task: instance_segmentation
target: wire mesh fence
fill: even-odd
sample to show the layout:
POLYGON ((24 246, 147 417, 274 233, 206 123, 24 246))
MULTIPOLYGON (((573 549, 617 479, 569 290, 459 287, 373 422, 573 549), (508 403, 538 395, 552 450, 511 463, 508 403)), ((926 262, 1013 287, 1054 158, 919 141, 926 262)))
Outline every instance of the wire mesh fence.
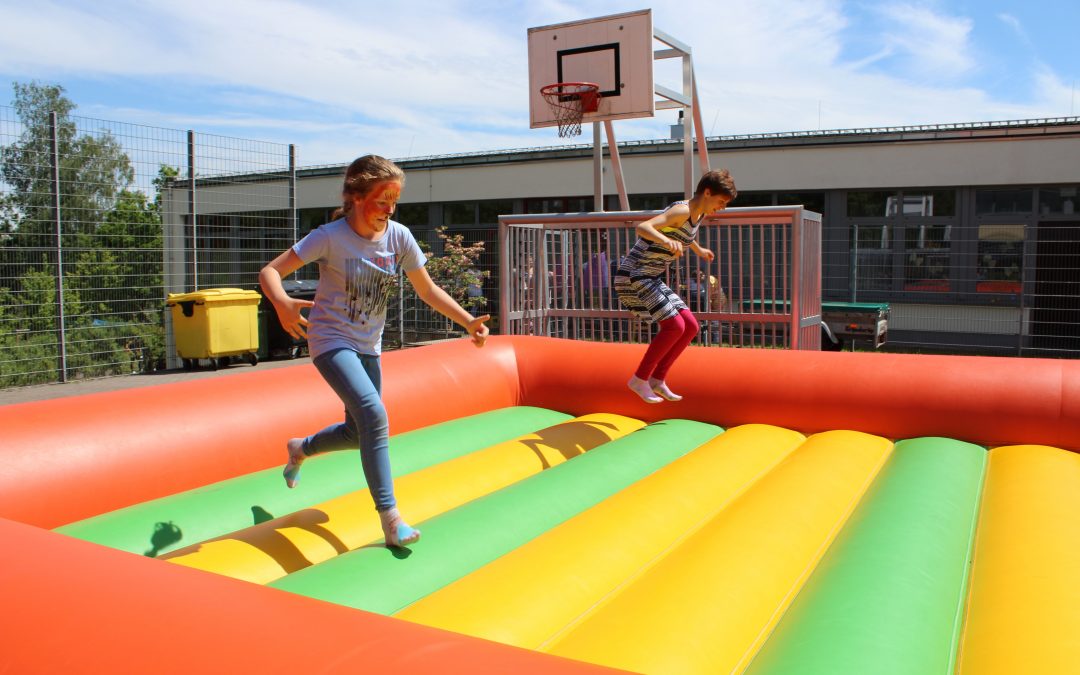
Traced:
POLYGON ((849 255, 827 271, 826 286, 833 289, 833 299, 890 304, 890 344, 895 348, 942 352, 975 351, 991 354, 1074 358, 1080 354, 1080 219, 1077 215, 1078 186, 1048 186, 1036 188, 938 190, 914 196, 881 193, 885 209, 874 209, 873 216, 851 203, 853 192, 848 197, 849 255))
POLYGON ((291 147, 82 117, 25 106, 0 108, 0 388, 124 374, 164 367, 168 336, 164 306, 165 293, 215 285, 252 288, 268 251, 284 249, 296 234, 292 212, 291 147), (200 198, 215 212, 199 221, 200 198))
MULTIPOLYGON (((304 234, 298 229, 296 152, 294 146, 72 116, 68 110, 0 106, 0 384, 2 388, 126 374, 177 366, 166 296, 213 288, 257 289, 258 269, 304 234)), ((739 207, 801 204, 821 214, 822 318, 843 332, 847 318, 859 312, 888 317, 888 339, 855 325, 847 344, 894 349, 1076 358, 1080 345, 1080 184, 1060 185, 740 194, 739 207)), ((514 312, 544 309, 545 333, 579 339, 643 341, 649 328, 629 321, 604 283, 603 263, 590 257, 603 252, 609 268, 629 245, 629 228, 585 225, 553 230, 508 257, 500 257, 497 215, 530 212, 527 202, 506 196, 491 213, 459 214, 461 204, 409 204, 413 212, 398 214, 433 256, 428 268, 471 312, 492 314, 492 332, 516 332, 505 322, 507 300, 514 312), (446 232, 429 224, 428 208, 455 227, 446 232)), ((714 270, 687 262, 674 266, 674 282, 703 321, 702 345, 788 345, 794 325, 777 318, 773 288, 761 285, 776 255, 791 261, 790 241, 766 228, 706 228, 703 235, 719 257, 714 270), (753 264, 761 271, 749 287, 739 267, 753 264)), ((460 330, 420 301, 405 282, 389 308, 384 345, 388 349, 461 335, 460 330)), ((270 308, 259 306, 260 331, 275 321, 270 308)), ((314 281, 315 269, 303 269, 299 278, 314 281)))

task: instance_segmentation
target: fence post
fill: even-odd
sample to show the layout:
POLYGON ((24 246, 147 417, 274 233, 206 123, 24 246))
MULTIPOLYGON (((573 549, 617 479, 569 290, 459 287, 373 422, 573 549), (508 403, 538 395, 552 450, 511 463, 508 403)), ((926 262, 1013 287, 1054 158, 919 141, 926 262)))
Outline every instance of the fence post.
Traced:
MULTIPOLYGON (((802 311, 801 296, 804 286, 803 282, 804 260, 806 234, 803 228, 804 224, 801 217, 801 209, 797 209, 795 214, 790 216, 791 238, 791 281, 789 287, 789 304, 791 315, 789 331, 790 331, 788 348, 792 350, 802 349, 801 330, 802 324, 801 315, 802 311)), ((775 283, 772 293, 775 300, 775 283)))
POLYGON ((288 149, 289 173, 289 193, 288 200, 289 216, 292 232, 292 242, 298 241, 298 220, 296 206, 297 177, 296 176, 296 150, 294 144, 289 144, 288 149))
POLYGON ((66 324, 64 304, 63 246, 62 237, 62 218, 60 188, 60 173, 58 127, 58 120, 56 111, 50 111, 49 116, 50 146, 50 157, 52 176, 52 190, 53 212, 56 236, 56 252, 57 268, 55 281, 56 285, 57 319, 58 363, 60 382, 67 383, 66 342, 66 324))
POLYGON ((193 290, 198 290, 198 241, 195 166, 195 139, 193 130, 187 130, 187 154, 189 186, 188 207, 192 229, 192 280, 193 290))
POLYGON ((852 235, 854 240, 853 244, 849 249, 849 268, 850 302, 854 303, 857 302, 858 269, 859 243, 859 224, 853 225, 853 231, 852 235))

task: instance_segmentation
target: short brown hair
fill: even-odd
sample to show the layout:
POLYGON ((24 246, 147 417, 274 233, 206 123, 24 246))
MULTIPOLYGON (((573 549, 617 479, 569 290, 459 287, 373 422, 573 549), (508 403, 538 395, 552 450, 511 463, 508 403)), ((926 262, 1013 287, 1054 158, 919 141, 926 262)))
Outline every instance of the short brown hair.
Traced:
POLYGON ((714 194, 726 194, 732 201, 737 195, 737 190, 732 177, 727 169, 709 170, 700 178, 695 191, 695 196, 700 196, 707 188, 714 194))

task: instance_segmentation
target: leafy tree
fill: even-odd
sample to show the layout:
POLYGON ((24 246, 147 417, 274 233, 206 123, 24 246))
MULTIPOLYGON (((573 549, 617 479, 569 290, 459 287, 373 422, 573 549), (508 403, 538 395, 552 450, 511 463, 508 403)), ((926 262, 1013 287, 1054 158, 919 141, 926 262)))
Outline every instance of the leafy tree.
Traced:
POLYGON ((64 96, 63 86, 32 83, 26 84, 14 83, 14 110, 24 126, 18 141, 0 149, 0 180, 11 188, 1 206, 0 216, 4 229, 5 245, 50 249, 55 247, 55 217, 53 213, 53 160, 50 113, 56 112, 56 141, 59 158, 60 208, 65 245, 79 245, 79 236, 92 233, 104 214, 115 205, 117 195, 133 183, 134 172, 129 159, 116 139, 109 133, 90 134, 80 133, 71 115, 76 105, 64 96))
POLYGON ((81 133, 71 114, 75 107, 59 85, 14 84, 14 108, 23 125, 18 140, 0 148, 0 185, 5 186, 0 202, 0 279, 11 285, 0 289, 0 297, 14 300, 0 316, 0 359, 11 372, 2 386, 54 381, 58 355, 56 297, 56 237, 51 113, 56 113, 55 135, 59 159, 60 212, 64 253, 63 279, 67 366, 83 377, 155 368, 164 358, 164 339, 161 317, 162 297, 162 261, 161 188, 179 170, 162 165, 154 182, 157 192, 153 201, 133 187, 134 170, 120 143, 109 132, 81 133))

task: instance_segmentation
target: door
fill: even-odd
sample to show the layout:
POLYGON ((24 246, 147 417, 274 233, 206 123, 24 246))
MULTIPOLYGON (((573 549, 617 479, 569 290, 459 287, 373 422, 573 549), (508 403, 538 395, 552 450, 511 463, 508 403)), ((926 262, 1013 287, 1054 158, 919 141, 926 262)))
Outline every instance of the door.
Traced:
POLYGON ((1031 299, 1031 332, 1033 348, 1048 351, 1047 356, 1080 356, 1080 222, 1044 221, 1037 226, 1034 293, 1031 299))

